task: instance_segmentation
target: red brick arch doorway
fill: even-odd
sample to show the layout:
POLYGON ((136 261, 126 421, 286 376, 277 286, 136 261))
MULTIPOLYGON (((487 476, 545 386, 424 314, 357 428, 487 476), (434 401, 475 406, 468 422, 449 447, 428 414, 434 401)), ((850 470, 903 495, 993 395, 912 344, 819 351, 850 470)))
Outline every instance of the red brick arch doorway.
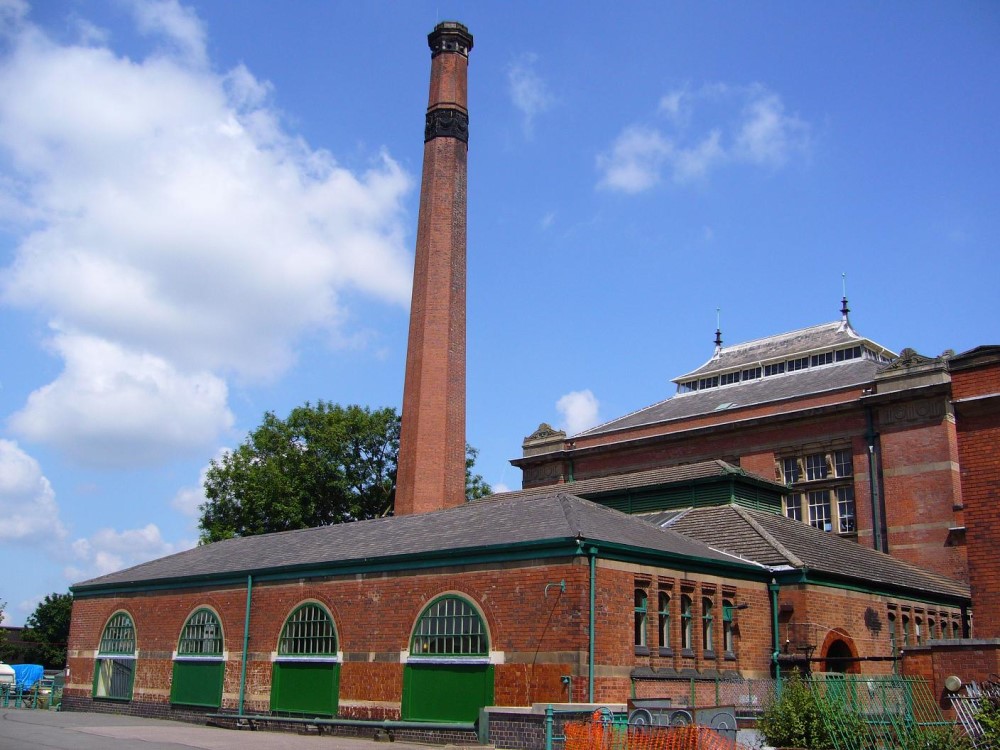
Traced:
POLYGON ((840 629, 835 629, 828 633, 820 652, 820 656, 823 660, 823 670, 828 673, 859 674, 860 670, 859 654, 853 640, 847 633, 840 629))

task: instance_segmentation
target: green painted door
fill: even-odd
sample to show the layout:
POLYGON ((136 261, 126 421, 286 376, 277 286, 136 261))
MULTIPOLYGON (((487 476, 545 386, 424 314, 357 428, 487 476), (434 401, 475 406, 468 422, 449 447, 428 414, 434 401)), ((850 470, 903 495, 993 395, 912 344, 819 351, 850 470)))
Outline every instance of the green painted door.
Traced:
POLYGON ((402 707, 402 718, 406 720, 427 721, 450 721, 473 722, 478 719, 480 709, 493 704, 494 694, 494 666, 486 664, 412 664, 405 665, 402 707))
POLYGON ((219 708, 221 701, 225 662, 213 660, 211 661, 175 661, 173 665, 173 676, 171 686, 171 703, 219 708))
POLYGON ((307 714, 313 716, 335 716, 338 710, 339 690, 339 664, 327 662, 295 662, 288 661, 273 663, 271 693, 271 711, 307 714))

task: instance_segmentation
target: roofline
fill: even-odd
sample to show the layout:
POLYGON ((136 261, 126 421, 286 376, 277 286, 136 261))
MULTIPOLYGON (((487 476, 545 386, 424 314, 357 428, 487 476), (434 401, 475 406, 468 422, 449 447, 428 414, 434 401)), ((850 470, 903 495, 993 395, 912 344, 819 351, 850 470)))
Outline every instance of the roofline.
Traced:
MULTIPOLYGON (((578 448, 562 448, 554 451, 509 459, 510 463, 518 468, 535 463, 545 463, 558 458, 569 458, 616 449, 629 444, 640 446, 644 443, 661 440, 665 437, 683 436, 702 431, 720 431, 740 429, 768 421, 783 421, 800 418, 803 414, 811 416, 820 411, 836 412, 858 407, 863 397, 860 393, 856 398, 839 402, 780 412, 682 429, 665 433, 629 438, 578 448)), ((643 428, 680 422, 707 415, 711 412, 676 419, 655 421, 607 431, 606 435, 621 434, 643 428)), ((870 380, 823 391, 814 391, 807 396, 846 390, 857 388, 870 380)), ((761 403, 766 404, 779 404, 801 400, 802 396, 798 395, 761 403)), ((736 410, 762 405, 754 404, 736 408, 736 410)))
POLYGON ((859 579, 844 575, 816 570, 806 566, 800 569, 783 573, 778 573, 774 576, 780 584, 800 584, 824 586, 870 594, 895 596, 929 604, 940 604, 944 601, 952 603, 957 606, 971 606, 971 596, 937 591, 936 598, 928 598, 928 590, 924 588, 916 588, 892 583, 876 582, 866 585, 854 583, 859 579))
POLYGON ((620 559, 647 563, 652 559, 682 563, 689 569, 718 573, 723 570, 737 578, 740 571, 747 573, 753 569, 745 564, 727 562, 585 537, 558 537, 552 539, 415 553, 320 563, 310 563, 264 568, 251 568, 223 572, 136 580, 117 583, 79 583, 71 586, 70 591, 76 598, 87 598, 110 594, 145 592, 153 590, 229 585, 244 585, 248 576, 252 576, 255 582, 272 582, 306 577, 311 578, 351 575, 360 573, 422 570, 452 566, 580 556, 583 544, 595 546, 600 550, 616 550, 620 559))

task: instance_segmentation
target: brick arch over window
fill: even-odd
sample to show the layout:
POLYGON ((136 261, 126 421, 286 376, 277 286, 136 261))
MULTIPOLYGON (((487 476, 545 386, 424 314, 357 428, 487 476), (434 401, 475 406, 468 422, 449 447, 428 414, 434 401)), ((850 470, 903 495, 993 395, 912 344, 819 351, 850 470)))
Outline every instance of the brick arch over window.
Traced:
POLYGON ((179 636, 173 662, 170 701, 174 704, 218 708, 221 704, 225 667, 224 637, 221 619, 215 610, 206 606, 201 606, 191 613, 184 623, 179 636))
POLYGON ((404 669, 402 712, 403 719, 435 721, 476 721, 481 708, 492 704, 494 695, 494 669, 490 661, 490 638, 485 617, 469 597, 449 592, 434 599, 419 613, 411 633, 409 655, 404 669))
POLYGON ((131 614, 124 610, 118 610, 110 616, 104 627, 95 660, 95 669, 93 681, 93 697, 111 700, 131 701, 138 650, 135 626, 131 614))
POLYGON ((860 674, 860 665, 857 659, 859 652, 851 636, 841 628, 837 628, 828 632, 820 650, 820 656, 825 659, 824 670, 828 672, 841 672, 849 674, 860 674))
POLYGON ((299 714, 335 716, 339 707, 340 645, 335 621, 328 607, 315 600, 306 600, 294 607, 285 620, 280 633, 272 664, 271 711, 299 714))

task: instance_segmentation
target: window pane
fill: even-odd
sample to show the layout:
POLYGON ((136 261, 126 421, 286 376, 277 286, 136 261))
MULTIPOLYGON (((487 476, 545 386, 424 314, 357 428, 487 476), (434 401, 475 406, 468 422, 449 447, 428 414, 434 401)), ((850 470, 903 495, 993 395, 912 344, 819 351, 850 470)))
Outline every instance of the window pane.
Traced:
POLYGON ((855 531, 856 527, 854 491, 852 486, 845 486, 836 488, 838 503, 839 529, 840 533, 850 533, 855 531))
POLYGON ((828 476, 828 468, 825 454, 811 454, 806 457, 806 473, 808 481, 824 479, 828 476))
POLYGON ((803 520, 802 511, 802 494, 793 494, 785 498, 785 514, 787 517, 800 522, 803 520))
POLYGON ((853 477, 853 458, 851 450, 844 450, 839 450, 835 452, 835 468, 837 477, 853 477))
POLYGON ((323 607, 315 604, 306 604, 293 611, 286 622, 280 639, 278 653, 284 655, 335 655, 337 651, 337 639, 334 624, 331 617, 323 607))
POLYGON ((641 589, 636 589, 634 595, 634 644, 637 646, 647 646, 647 595, 645 591, 641 589))
POLYGON ((221 655, 223 650, 222 631, 218 620, 214 613, 206 609, 202 609, 195 612, 188 620, 183 628, 178 646, 178 654, 221 655))
POLYGON ((659 595, 658 625, 659 641, 659 648, 668 648, 670 640, 669 627, 670 614, 669 610, 670 602, 670 596, 662 591, 659 595))
POLYGON ((99 654, 135 654, 135 639, 134 626, 131 618, 127 613, 119 612, 114 615, 108 623, 103 633, 99 648, 99 654))
POLYGON ((830 501, 829 492, 825 491, 815 491, 808 493, 809 513, 809 523, 816 528, 827 531, 832 530, 830 501))
POLYGON ((782 465, 784 480, 786 484, 792 484, 798 482, 800 478, 798 461, 795 457, 782 459, 782 465))

